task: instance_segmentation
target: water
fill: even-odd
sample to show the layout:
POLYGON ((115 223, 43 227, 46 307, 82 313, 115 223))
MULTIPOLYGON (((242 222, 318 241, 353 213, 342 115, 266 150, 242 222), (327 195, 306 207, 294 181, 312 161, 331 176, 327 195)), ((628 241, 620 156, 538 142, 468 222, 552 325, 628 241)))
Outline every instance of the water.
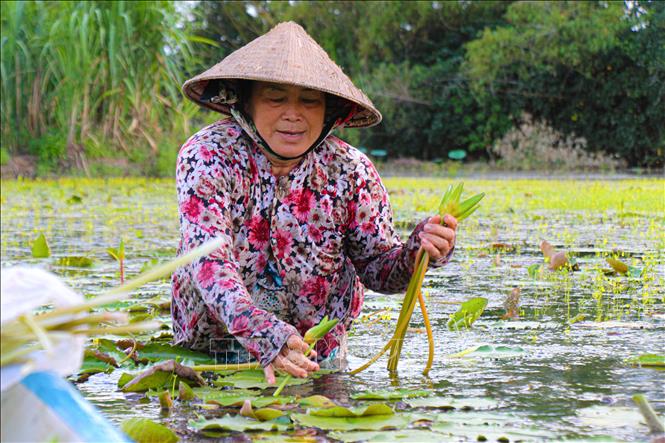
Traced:
MULTIPOLYGON (((570 439, 606 436, 625 441, 648 441, 648 429, 625 414, 602 421, 583 418, 594 407, 603 407, 601 415, 634 407, 630 396, 643 392, 661 415, 665 413, 664 371, 632 367, 623 360, 642 353, 665 353, 665 258, 663 252, 662 209, 618 219, 616 211, 571 211, 531 206, 526 213, 515 203, 512 212, 499 207, 493 212, 491 202, 460 229, 454 260, 445 267, 428 272, 424 285, 436 344, 434 365, 428 377, 421 375, 427 356, 427 340, 418 307, 414 314, 396 377, 390 377, 385 368, 385 358, 354 378, 346 374, 329 374, 308 385, 286 389, 285 394, 322 394, 349 405, 351 393, 394 387, 431 390, 437 395, 471 399, 490 398, 499 404, 488 411, 466 412, 465 420, 497 421, 501 426, 535 432, 529 439, 570 439), (543 262, 538 246, 544 238, 576 255, 581 271, 569 273, 546 272, 532 280, 526 268, 543 262), (450 332, 445 323, 458 306, 450 303, 483 296, 490 300, 484 314, 469 331, 450 332), (616 249, 647 268, 647 278, 605 277, 598 269, 606 266, 602 255, 616 249), (446 357, 481 343, 523 348, 519 357, 469 360, 446 357), (515 286, 520 287, 520 319, 502 320, 505 298, 515 286), (494 241, 514 246, 514 251, 497 253, 487 247, 494 241), (568 322, 581 312, 587 320, 572 325, 568 322), (595 320, 620 322, 611 328, 595 320)), ((25 262, 48 268, 61 276, 75 289, 90 296, 118 283, 117 265, 106 252, 106 248, 117 246, 122 236, 127 248, 127 275, 136 275, 142 267, 172 258, 178 238, 175 196, 169 181, 113 180, 92 182, 63 181, 56 186, 37 183, 3 183, 2 208, 2 267, 25 262), (29 243, 40 229, 47 234, 54 257, 43 261, 30 258, 29 243), (84 255, 96 259, 92 269, 63 268, 53 264, 59 256, 84 255), (71 203, 71 195, 80 195, 82 203, 71 203)), ((143 404, 140 394, 124 394, 115 387, 120 370, 112 374, 96 374, 77 388, 115 424, 131 417, 147 417, 169 425, 189 441, 209 440, 187 428, 187 420, 204 411, 188 406, 180 406, 164 416, 155 400, 143 404)), ((392 331, 401 305, 401 296, 390 296, 368 292, 362 315, 383 311, 393 317, 375 322, 359 319, 349 339, 349 367, 357 368, 384 345, 392 331)), ((144 287, 136 297, 169 296, 169 282, 165 280, 144 287)), ((396 204, 397 222, 406 227, 424 213, 415 214, 396 204)), ((454 421, 458 413, 417 409, 439 419, 454 421)), ((475 427, 462 436, 456 434, 445 438, 476 440, 475 427)), ((235 433, 228 441, 247 441, 235 433)), ((400 401, 396 407, 413 410, 400 401)))

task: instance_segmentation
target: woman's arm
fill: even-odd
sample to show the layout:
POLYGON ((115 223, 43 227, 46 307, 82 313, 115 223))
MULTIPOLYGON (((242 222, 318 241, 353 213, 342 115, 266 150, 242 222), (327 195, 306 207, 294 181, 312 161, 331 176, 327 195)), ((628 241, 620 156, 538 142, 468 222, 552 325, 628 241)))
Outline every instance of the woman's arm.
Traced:
POLYGON ((405 243, 401 241, 393 226, 393 214, 386 190, 382 183, 377 171, 369 161, 361 161, 355 170, 357 187, 353 193, 353 200, 349 210, 349 222, 347 228, 346 249, 364 285, 373 290, 385 293, 403 292, 406 288, 413 270, 416 254, 421 245, 440 252, 432 262, 431 267, 438 267, 446 264, 452 255, 454 247, 454 229, 448 231, 442 231, 437 227, 431 226, 439 221, 433 218, 433 223, 427 223, 432 219, 425 219, 418 224, 405 243), (444 244, 443 239, 447 240, 449 244, 444 244))

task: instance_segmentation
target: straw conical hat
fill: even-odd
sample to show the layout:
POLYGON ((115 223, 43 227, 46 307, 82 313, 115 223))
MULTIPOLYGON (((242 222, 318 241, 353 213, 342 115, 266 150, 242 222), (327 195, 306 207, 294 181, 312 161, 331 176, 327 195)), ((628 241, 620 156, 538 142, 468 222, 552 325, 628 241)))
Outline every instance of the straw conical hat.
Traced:
POLYGON ((328 55, 306 32, 301 26, 293 22, 285 22, 279 24, 267 33, 259 37, 229 55, 219 63, 206 71, 187 81, 183 86, 184 93, 193 101, 208 108, 224 113, 229 113, 229 103, 222 99, 215 102, 201 99, 209 80, 220 80, 245 79, 296 85, 320 90, 343 98, 357 105, 359 110, 344 126, 351 127, 369 127, 381 122, 382 116, 365 94, 357 88, 342 70, 328 55))

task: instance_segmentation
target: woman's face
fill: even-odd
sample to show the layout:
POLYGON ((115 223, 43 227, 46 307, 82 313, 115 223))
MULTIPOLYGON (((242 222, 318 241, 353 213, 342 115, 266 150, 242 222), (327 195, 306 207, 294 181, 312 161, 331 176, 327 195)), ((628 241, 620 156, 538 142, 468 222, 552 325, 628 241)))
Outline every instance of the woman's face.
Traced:
POLYGON ((285 157, 294 157, 302 155, 320 136, 323 128, 325 112, 325 96, 324 92, 298 86, 261 82, 256 81, 252 83, 252 88, 247 110, 253 121, 259 134, 269 145, 272 150, 285 157))

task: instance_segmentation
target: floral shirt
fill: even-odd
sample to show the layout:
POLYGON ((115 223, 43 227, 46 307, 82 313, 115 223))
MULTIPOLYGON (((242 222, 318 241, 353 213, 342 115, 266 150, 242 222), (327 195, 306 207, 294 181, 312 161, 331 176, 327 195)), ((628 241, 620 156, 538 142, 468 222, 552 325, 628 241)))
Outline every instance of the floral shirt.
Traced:
MULTIPOLYGON (((175 343, 195 349, 216 352, 230 348, 230 340, 237 341, 265 367, 272 361, 291 334, 302 334, 325 316, 341 319, 339 323, 317 346, 319 360, 331 355, 362 308, 365 287, 385 294, 405 291, 420 242, 417 233, 424 227, 422 221, 403 245, 392 224, 392 212, 387 193, 375 168, 365 155, 331 134, 286 176, 276 177, 271 173, 271 165, 253 136, 230 117, 206 127, 190 138, 181 149, 178 158, 176 176, 181 228, 180 255, 213 238, 222 237, 225 245, 210 255, 176 271, 172 278, 172 312, 175 343)), ((450 255, 433 265, 444 265, 450 255)))

